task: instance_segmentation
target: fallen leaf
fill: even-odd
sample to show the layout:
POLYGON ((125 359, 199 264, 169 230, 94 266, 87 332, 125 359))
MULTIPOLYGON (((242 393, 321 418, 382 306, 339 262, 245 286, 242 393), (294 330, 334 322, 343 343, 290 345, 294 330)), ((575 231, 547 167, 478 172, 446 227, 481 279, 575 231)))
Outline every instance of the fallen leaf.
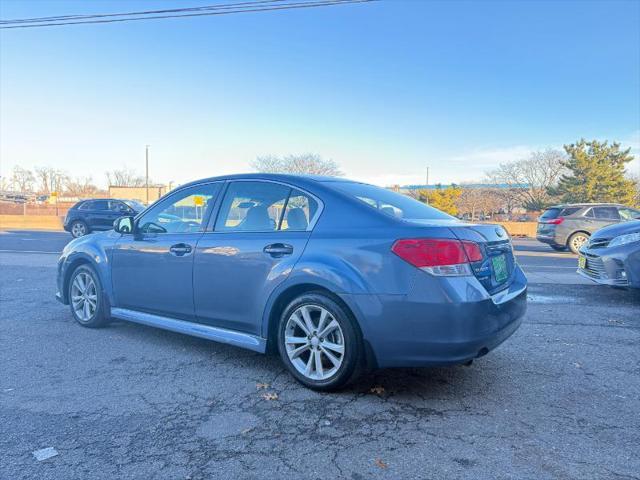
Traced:
POLYGON ((370 393, 371 393, 378 395, 383 395, 381 394, 385 393, 385 388, 382 386, 376 386, 370 389, 370 393))
POLYGON ((252 427, 248 427, 250 428, 246 428, 241 431, 242 434, 244 435, 250 432, 255 428, 252 427))
POLYGON ((267 383, 257 383, 256 386, 257 390, 265 389, 269 388, 270 385, 267 383))
POLYGON ((265 393, 261 396, 266 400, 270 401, 277 400, 278 398, 278 394, 276 393, 265 393))
POLYGON ((388 468, 388 464, 387 464, 380 459, 378 457, 374 462, 376 466, 382 469, 384 469, 388 468))
POLYGON ((576 362, 575 361, 574 366, 577 368, 582 368, 582 365, 580 363, 576 362))

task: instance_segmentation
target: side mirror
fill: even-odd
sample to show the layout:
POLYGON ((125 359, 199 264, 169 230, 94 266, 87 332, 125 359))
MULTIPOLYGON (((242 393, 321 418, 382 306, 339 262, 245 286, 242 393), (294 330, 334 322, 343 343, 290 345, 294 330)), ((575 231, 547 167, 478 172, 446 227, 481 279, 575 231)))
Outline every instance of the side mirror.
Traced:
POLYGON ((130 216, 124 216, 119 218, 114 221, 114 230, 118 233, 125 234, 129 234, 133 233, 134 227, 134 217, 130 216))

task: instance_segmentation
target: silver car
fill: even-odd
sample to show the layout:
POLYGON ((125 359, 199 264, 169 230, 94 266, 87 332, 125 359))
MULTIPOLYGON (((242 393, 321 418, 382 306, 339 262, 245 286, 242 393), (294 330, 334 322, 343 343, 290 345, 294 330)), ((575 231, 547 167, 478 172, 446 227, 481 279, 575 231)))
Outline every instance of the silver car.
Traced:
POLYGON ((580 249, 578 274, 600 284, 618 287, 640 288, 640 221, 630 221, 625 223, 608 226, 594 233, 586 244, 580 249))
POLYGON ((536 237, 538 241, 548 244, 555 250, 562 251, 568 249, 576 255, 594 232, 609 225, 640 218, 640 211, 623 205, 602 203, 592 204, 565 204, 549 207, 539 218, 536 237))

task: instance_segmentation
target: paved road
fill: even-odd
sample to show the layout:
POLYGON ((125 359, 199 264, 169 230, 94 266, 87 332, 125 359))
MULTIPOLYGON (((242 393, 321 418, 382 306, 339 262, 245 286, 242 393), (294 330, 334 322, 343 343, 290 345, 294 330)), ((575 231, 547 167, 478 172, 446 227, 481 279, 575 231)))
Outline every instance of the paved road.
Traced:
MULTIPOLYGON (((67 309, 52 299, 56 254, 0 252, 0 479, 99 479, 311 478, 384 479, 461 478, 574 479, 594 478, 633 479, 640 473, 640 314, 640 295, 588 285, 533 282, 530 287, 530 306, 523 325, 507 343, 469 367, 385 370, 373 373, 339 394, 318 394, 300 387, 284 370, 277 358, 120 321, 100 330, 84 329, 73 322, 67 309), (39 463, 30 452, 53 446, 59 455, 39 463), (264 399, 265 392, 278 395, 276 399, 264 399)), ((539 258, 536 245, 518 242, 519 260, 533 277, 548 266, 568 266, 576 260, 568 255, 539 258)), ((0 250, 7 250, 5 236, 0 235, 0 250)), ((550 270, 549 278, 566 273, 550 270)), ((44 241, 43 250, 54 248, 44 241)))
POLYGON ((0 230, 0 252, 12 253, 15 252, 48 252, 59 253, 72 238, 70 234, 66 232, 59 232, 37 231, 20 230, 4 231, 0 230))

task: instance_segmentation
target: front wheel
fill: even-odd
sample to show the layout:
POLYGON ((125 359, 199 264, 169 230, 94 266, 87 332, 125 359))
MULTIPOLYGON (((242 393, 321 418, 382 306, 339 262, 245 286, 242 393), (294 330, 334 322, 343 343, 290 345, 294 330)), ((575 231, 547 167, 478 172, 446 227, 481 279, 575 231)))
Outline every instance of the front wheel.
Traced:
POLYGON ((300 296, 291 302, 284 311, 280 320, 278 332, 278 347, 281 358, 287 368, 298 381, 309 388, 321 391, 333 391, 345 386, 357 376, 362 357, 362 343, 359 332, 350 314, 334 300, 321 293, 308 293, 300 296))
POLYGON ((68 296, 72 314, 75 320, 84 327, 95 328, 105 325, 108 321, 105 311, 103 295, 98 275, 89 265, 79 265, 73 272, 70 278, 68 296))
POLYGON ((581 232, 576 232, 570 236, 568 242, 568 246, 572 253, 578 254, 580 249, 589 239, 589 235, 585 233, 581 232))

